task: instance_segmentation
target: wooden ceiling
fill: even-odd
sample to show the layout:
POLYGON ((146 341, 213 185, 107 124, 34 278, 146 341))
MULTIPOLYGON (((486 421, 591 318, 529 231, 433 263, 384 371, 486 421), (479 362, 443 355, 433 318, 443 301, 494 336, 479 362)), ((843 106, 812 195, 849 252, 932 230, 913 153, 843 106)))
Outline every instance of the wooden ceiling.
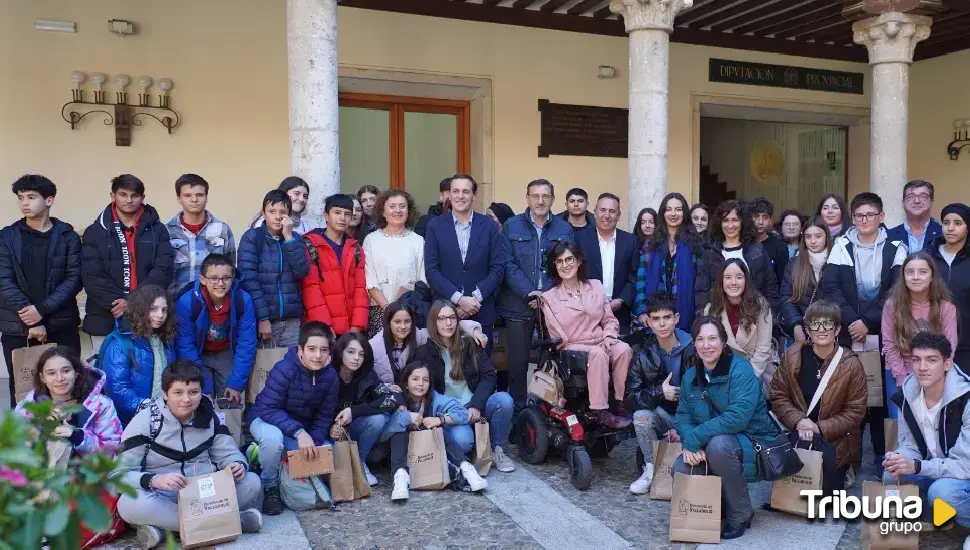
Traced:
MULTIPOLYGON (((869 59, 865 47, 853 44, 850 17, 858 19, 867 15, 850 10, 851 0, 694 0, 694 6, 678 15, 671 40, 675 42, 746 50, 767 51, 798 56, 864 62, 869 59)), ((623 21, 609 10, 609 0, 339 0, 342 6, 465 20, 615 36, 626 36, 623 21)), ((943 9, 935 14, 931 37, 917 46, 916 59, 927 59, 970 48, 970 0, 932 0, 943 9)))

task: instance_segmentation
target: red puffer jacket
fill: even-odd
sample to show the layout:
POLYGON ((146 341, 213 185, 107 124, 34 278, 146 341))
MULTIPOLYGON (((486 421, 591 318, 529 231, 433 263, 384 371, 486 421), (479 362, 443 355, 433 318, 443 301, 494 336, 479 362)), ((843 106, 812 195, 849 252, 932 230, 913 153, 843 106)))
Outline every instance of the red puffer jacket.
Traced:
POLYGON ((362 248, 357 241, 349 237, 345 237, 342 252, 342 260, 338 262, 335 252, 321 233, 311 232, 303 237, 310 260, 310 269, 308 275, 301 280, 301 289, 305 312, 303 321, 320 321, 329 324, 337 335, 342 335, 354 327, 366 332, 368 323, 369 300, 367 295, 364 265, 365 260, 362 248))

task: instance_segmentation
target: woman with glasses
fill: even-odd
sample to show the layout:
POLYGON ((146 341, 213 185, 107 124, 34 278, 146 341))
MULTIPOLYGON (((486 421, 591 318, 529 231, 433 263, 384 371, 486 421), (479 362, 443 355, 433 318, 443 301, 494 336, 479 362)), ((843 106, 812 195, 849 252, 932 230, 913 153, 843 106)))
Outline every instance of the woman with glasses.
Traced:
POLYGON ((200 278, 192 286, 186 287, 176 299, 175 308, 176 329, 175 348, 177 358, 190 360, 202 366, 206 378, 203 391, 219 398, 224 397, 234 404, 242 404, 242 393, 246 390, 257 347, 257 325, 253 301, 249 293, 242 289, 229 257, 219 254, 211 254, 202 262, 200 278))
POLYGON ((549 251, 547 263, 555 268, 549 272, 554 286, 542 295, 542 309, 549 334, 553 338, 561 339, 564 349, 588 353, 587 377, 590 406, 599 424, 612 428, 622 428, 631 425, 632 417, 624 405, 625 386, 632 354, 630 346, 618 339, 619 322, 614 315, 602 283, 588 277, 588 269, 579 246, 572 243, 558 243, 549 251), (615 406, 610 412, 611 362, 612 366, 612 388, 615 406))
MULTIPOLYGON (((423 363, 429 367, 433 389, 444 396, 455 399, 468 410, 468 424, 483 421, 488 421, 495 468, 502 472, 511 472, 515 470, 514 464, 505 453, 501 445, 507 440, 511 427, 513 412, 513 399, 507 392, 495 392, 497 381, 496 370, 484 348, 472 337, 460 331, 456 309, 446 300, 437 300, 432 305, 428 319, 428 341, 417 349, 415 360, 423 363)), ((450 440, 463 453, 469 452, 474 444, 474 434, 472 429, 455 429, 446 433, 446 440, 450 440)))
POLYGON ((831 491, 844 489, 847 472, 850 466, 861 461, 861 424, 866 413, 867 389, 865 373, 858 356, 849 349, 840 347, 837 336, 841 329, 841 309, 832 302, 817 301, 808 308, 805 317, 810 343, 797 341, 786 351, 781 365, 772 382, 770 397, 772 410, 790 433, 793 442, 800 440, 823 454, 822 489, 829 495, 831 491))
POLYGON ((803 217, 797 210, 789 209, 784 212, 776 228, 778 232, 782 237, 788 249, 789 255, 789 259, 794 258, 798 251, 802 227, 804 221, 803 217))

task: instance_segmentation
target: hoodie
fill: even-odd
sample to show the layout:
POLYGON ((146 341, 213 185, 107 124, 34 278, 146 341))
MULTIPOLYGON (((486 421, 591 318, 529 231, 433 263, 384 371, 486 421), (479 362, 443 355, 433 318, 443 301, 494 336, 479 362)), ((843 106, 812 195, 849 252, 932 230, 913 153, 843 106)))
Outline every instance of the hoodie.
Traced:
POLYGON ((880 227, 874 244, 865 245, 861 243, 858 230, 854 227, 847 232, 845 236, 854 246, 854 269, 856 277, 856 286, 858 293, 860 308, 865 309, 878 298, 880 288, 882 263, 881 252, 888 238, 887 230, 880 227))
POLYGON ((914 405, 920 398, 921 388, 914 374, 907 376, 901 388, 891 398, 900 409, 900 417, 903 421, 899 422, 897 452, 911 459, 920 461, 920 475, 934 479, 947 478, 970 480, 970 411, 966 406, 970 393, 970 379, 958 368, 953 368, 945 375, 943 396, 938 427, 939 446, 944 458, 932 458, 915 415, 914 405))

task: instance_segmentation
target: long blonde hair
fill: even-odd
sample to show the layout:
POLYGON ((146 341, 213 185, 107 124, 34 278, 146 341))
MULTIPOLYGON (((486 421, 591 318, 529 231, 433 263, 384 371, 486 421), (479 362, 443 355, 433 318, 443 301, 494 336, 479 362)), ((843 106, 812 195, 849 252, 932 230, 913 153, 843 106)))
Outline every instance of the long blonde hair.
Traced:
POLYGON ((932 274, 928 291, 928 298, 930 305, 930 310, 928 319, 929 329, 932 333, 942 334, 943 330, 941 318, 941 310, 943 302, 948 302, 955 305, 954 298, 943 281, 935 261, 926 252, 916 252, 908 256, 902 266, 899 278, 892 290, 888 300, 894 308, 893 319, 895 327, 893 337, 899 349, 900 354, 904 357, 910 356, 910 343, 915 335, 922 331, 912 313, 912 296, 905 282, 905 270, 907 265, 916 260, 922 260, 926 262, 932 274))
POLYGON ((437 300, 432 305, 427 320, 428 338, 440 348, 448 350, 452 366, 449 375, 452 380, 463 380, 463 351, 470 348, 472 352, 472 366, 474 370, 478 370, 478 360, 475 348, 476 344, 469 336, 462 334, 461 328, 456 323, 456 332, 447 346, 437 328, 437 320, 443 308, 449 308, 457 315, 457 311, 452 304, 444 300, 437 300))
POLYGON ((807 292, 808 287, 814 282, 817 289, 821 281, 816 281, 813 267, 810 262, 810 252, 807 247, 805 234, 808 229, 813 227, 822 229, 825 235, 825 243, 826 255, 830 254, 834 243, 830 231, 820 216, 814 216, 803 225, 800 237, 798 254, 791 260, 794 264, 791 274, 791 282, 792 294, 790 302, 797 305, 807 292))

